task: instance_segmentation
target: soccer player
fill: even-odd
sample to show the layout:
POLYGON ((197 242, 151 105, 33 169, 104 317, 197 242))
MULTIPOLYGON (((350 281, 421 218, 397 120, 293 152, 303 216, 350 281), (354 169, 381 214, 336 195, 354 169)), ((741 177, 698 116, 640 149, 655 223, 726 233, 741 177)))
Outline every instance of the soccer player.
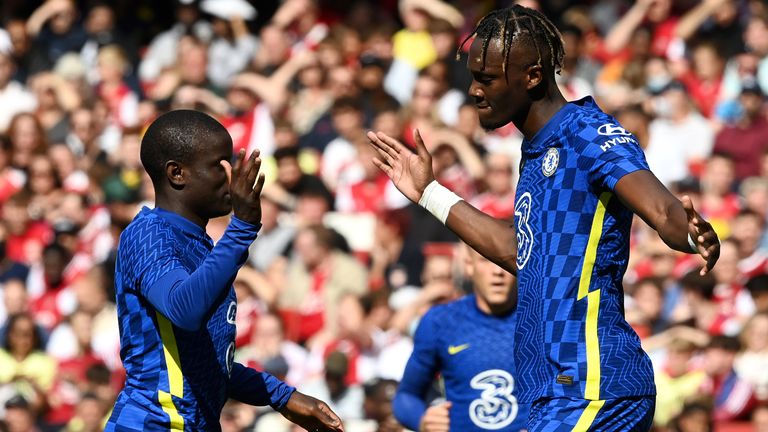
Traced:
POLYGON ((433 307, 421 320, 415 334, 414 350, 408 362, 393 404, 394 413, 399 422, 411 430, 427 432, 470 431, 519 431, 526 428, 529 405, 518 403, 514 363, 512 355, 517 291, 514 276, 468 247, 464 267, 473 283, 473 293, 453 302, 433 307), (441 375, 444 383, 446 401, 427 408, 424 400, 438 371, 441 375))
POLYGON ((392 179, 401 192, 433 213, 470 246, 508 271, 517 274, 519 290, 516 339, 514 345, 520 401, 533 404, 529 418, 529 431, 590 430, 608 431, 649 430, 653 416, 655 389, 651 362, 641 348, 639 339, 624 318, 622 279, 627 266, 630 227, 633 211, 655 229, 666 244, 677 251, 701 254, 707 262, 700 273, 709 272, 719 257, 719 242, 713 229, 695 210, 689 198, 676 199, 650 171, 636 139, 596 105, 591 97, 568 103, 556 85, 555 74, 562 66, 563 44, 558 29, 539 12, 518 5, 492 12, 481 20, 471 36, 476 36, 470 47, 468 65, 474 79, 468 93, 475 101, 481 126, 491 130, 512 122, 523 134, 521 170, 516 195, 514 226, 483 214, 434 180, 430 155, 417 132, 415 153, 385 133, 367 133, 378 153, 376 164, 392 179))
POLYGON ((297 424, 312 431, 341 431, 341 422, 325 403, 302 394, 274 377, 234 362, 236 301, 233 280, 260 228, 261 211, 259 198, 265 177, 259 174, 260 160, 256 151, 247 160, 242 150, 233 168, 228 164, 232 158, 232 140, 224 127, 211 117, 197 111, 179 110, 162 115, 150 125, 142 140, 141 160, 153 183, 156 197, 155 209, 143 208, 120 237, 115 276, 122 360, 127 374, 125 388, 121 391, 106 427, 106 431, 220 430, 219 415, 228 398, 254 405, 269 405, 297 424), (222 238, 215 246, 205 230, 209 219, 228 214, 233 209, 234 215, 222 238))

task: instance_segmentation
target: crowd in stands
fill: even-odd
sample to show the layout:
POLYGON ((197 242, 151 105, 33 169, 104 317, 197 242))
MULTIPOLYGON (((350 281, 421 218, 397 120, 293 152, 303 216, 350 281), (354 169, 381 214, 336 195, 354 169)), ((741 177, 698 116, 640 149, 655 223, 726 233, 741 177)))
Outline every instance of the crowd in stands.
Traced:
MULTIPOLYGON (((512 124, 491 132, 480 128, 469 86, 466 37, 484 14, 511 1, 435 0, 334 1, 316 0, 253 1, 175 0, 161 7, 147 1, 3 0, 0 13, 0 431, 100 431, 123 381, 114 293, 114 262, 120 234, 142 206, 153 206, 153 188, 138 158, 143 131, 156 116, 173 109, 197 109, 215 116, 230 132, 235 151, 260 149, 267 181, 262 197, 263 227, 237 280, 237 361, 268 371, 327 403, 345 420, 347 432, 402 431, 389 407, 412 347, 412 335, 421 315, 431 306, 471 292, 455 236, 423 209, 410 203, 374 165, 365 132, 378 129, 413 146, 415 129, 425 138, 438 180, 485 212, 499 218, 512 219, 522 135, 512 124)), ((519 0, 521 4, 544 11, 561 29, 566 52, 558 82, 569 101, 590 95, 636 137, 657 177, 677 194, 690 196, 698 210, 713 224, 722 241, 721 258, 711 275, 699 276, 700 258, 672 251, 639 219, 634 222, 630 262, 625 283, 625 311, 655 365, 658 394, 655 424, 658 431, 768 431, 768 121, 765 104, 768 87, 768 2, 759 0, 519 0)), ((291 431, 279 414, 233 402, 226 405, 220 421, 224 431, 291 431)), ((229 222, 224 218, 210 221, 208 235, 217 240, 229 222)))

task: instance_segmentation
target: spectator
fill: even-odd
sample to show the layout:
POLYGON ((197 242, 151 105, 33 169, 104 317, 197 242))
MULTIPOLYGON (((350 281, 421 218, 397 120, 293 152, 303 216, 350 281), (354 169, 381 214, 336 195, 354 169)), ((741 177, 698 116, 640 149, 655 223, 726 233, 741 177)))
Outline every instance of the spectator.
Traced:
POLYGON ((658 392, 657 401, 657 407, 654 419, 656 425, 663 427, 684 410, 685 403, 697 394, 706 377, 705 372, 694 369, 692 360, 698 348, 689 341, 680 338, 672 340, 668 347, 665 364, 656 370, 655 377, 658 392))
POLYGON ((226 86, 235 75, 245 69, 257 47, 257 38, 249 33, 244 17, 232 16, 228 19, 224 16, 214 16, 212 24, 213 38, 208 49, 208 56, 210 60, 208 64, 208 75, 214 85, 222 88, 226 86))
POLYGON ((24 170, 28 169, 29 163, 33 155, 37 153, 45 152, 48 146, 43 128, 41 124, 34 115, 27 113, 22 113, 12 117, 8 130, 8 134, 11 140, 11 165, 16 168, 24 170))
POLYGON ((740 345, 737 338, 725 336, 714 336, 705 350, 704 367, 707 377, 701 389, 703 393, 713 397, 714 405, 711 416, 713 421, 724 421, 748 418, 756 402, 752 385, 747 381, 738 375, 734 369, 734 361, 740 349, 740 345))
POLYGON ((99 49, 97 59, 99 75, 99 82, 96 88, 98 96, 105 102, 110 114, 110 120, 115 124, 123 128, 136 126, 138 122, 138 96, 125 82, 126 73, 129 67, 128 61, 122 49, 116 45, 108 45, 99 49))
POLYGON ((362 387, 358 385, 349 385, 345 380, 347 376, 349 365, 349 359, 342 352, 334 351, 329 354, 325 360, 324 377, 319 380, 307 383, 300 390, 308 395, 328 401, 329 407, 346 421, 359 419, 363 418, 363 409, 364 393, 362 387))
POLYGON ((726 155, 714 153, 705 163, 700 182, 701 190, 701 203, 699 207, 702 214, 710 220, 718 234, 724 238, 730 235, 728 223, 738 214, 741 206, 739 198, 733 191, 733 186, 735 181, 734 170, 734 164, 731 158, 726 155))
POLYGON ((755 432, 764 432, 768 431, 768 407, 765 403, 757 406, 753 412, 752 419, 752 424, 754 428, 755 432))
POLYGON ((10 55, 10 53, 0 50, 0 103, 4 107, 0 114, 0 133, 6 132, 10 125, 12 118, 18 114, 24 112, 32 112, 36 107, 37 103, 35 98, 21 83, 12 80, 16 68, 14 59, 10 55))
POLYGON ((39 432, 40 430, 35 424, 35 415, 29 402, 22 395, 18 395, 5 402, 5 420, 8 432, 39 432))
POLYGON ((295 228, 281 221, 281 216, 292 207, 293 203, 287 193, 275 185, 268 185, 263 190, 261 196, 262 220, 261 218, 262 227, 256 240, 249 249, 249 262, 258 272, 265 272, 271 263, 287 249, 295 236, 295 228))
POLYGON ((257 321, 255 330, 252 335, 251 344, 244 349, 237 351, 237 361, 254 368, 263 369, 271 362, 280 357, 286 364, 287 369, 283 378, 291 385, 301 385, 306 377, 308 352, 304 348, 293 342, 286 340, 282 322, 279 316, 268 313, 260 316, 257 321))
POLYGON ((678 82, 672 82, 657 96, 652 99, 653 112, 656 117, 650 124, 648 146, 645 150, 650 168, 659 178, 662 182, 668 185, 689 175, 692 164, 699 163, 707 158, 712 150, 713 140, 713 134, 706 121, 701 115, 694 111, 687 97, 685 86, 678 82))
POLYGON ((92 393, 85 393, 81 397, 76 410, 76 416, 66 425, 66 432, 98 432, 103 430, 103 425, 107 412, 105 401, 101 400, 98 396, 92 393))
POLYGON ((38 46, 44 55, 42 60, 47 61, 47 65, 52 65, 63 55, 68 52, 79 52, 86 40, 87 36, 84 29, 78 19, 79 14, 74 2, 70 0, 48 0, 31 14, 26 25, 27 31, 34 39, 33 43, 38 46))
POLYGON ((671 430, 674 432, 713 432, 713 422, 710 415, 711 407, 709 403, 694 401, 684 405, 682 412, 672 421, 671 430))
POLYGON ((0 351, 0 385, 9 386, 25 396, 34 410, 38 413, 44 405, 46 392, 51 389, 57 369, 56 361, 42 351, 43 347, 41 340, 33 319, 29 314, 18 314, 8 318, 5 344, 0 351))
POLYGON ((347 293, 361 295, 367 288, 367 277, 365 269, 350 256, 334 249, 332 245, 333 237, 329 229, 316 225, 312 225, 301 229, 294 240, 294 248, 297 254, 297 259, 288 265, 287 284, 291 289, 282 291, 279 296, 278 305, 285 323, 288 339, 304 343, 323 329, 330 335, 335 335, 338 327, 337 309, 339 300, 347 293))
POLYGON ((760 174, 760 158, 767 149, 767 144, 764 138, 768 132, 768 122, 763 114, 763 105, 764 97, 763 92, 757 83, 753 80, 742 83, 741 93, 738 99, 742 113, 734 125, 727 126, 716 135, 714 148, 715 152, 730 155, 735 164, 735 171, 736 179, 740 181, 748 177, 760 174))
POLYGON ((759 274, 748 280, 745 285, 749 292, 755 305, 756 311, 760 313, 768 312, 768 275, 763 274, 759 274))
POLYGON ((737 374, 742 377, 754 387, 756 397, 760 400, 764 400, 768 399, 768 378, 765 373, 768 368, 768 313, 759 313, 752 316, 745 325, 741 334, 741 341, 743 348, 736 359, 734 368, 737 374))

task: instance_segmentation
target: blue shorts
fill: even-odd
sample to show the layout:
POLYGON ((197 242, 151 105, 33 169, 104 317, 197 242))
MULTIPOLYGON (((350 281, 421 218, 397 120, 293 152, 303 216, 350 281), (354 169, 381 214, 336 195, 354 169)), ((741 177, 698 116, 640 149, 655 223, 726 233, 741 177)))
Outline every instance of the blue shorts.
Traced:
POLYGON ((646 432, 650 430, 652 426, 655 408, 655 396, 650 396, 592 401, 583 399, 569 399, 565 398, 543 399, 537 401, 532 405, 528 422, 528 432, 563 432, 567 431, 580 432, 593 431, 608 432, 619 431, 646 432))

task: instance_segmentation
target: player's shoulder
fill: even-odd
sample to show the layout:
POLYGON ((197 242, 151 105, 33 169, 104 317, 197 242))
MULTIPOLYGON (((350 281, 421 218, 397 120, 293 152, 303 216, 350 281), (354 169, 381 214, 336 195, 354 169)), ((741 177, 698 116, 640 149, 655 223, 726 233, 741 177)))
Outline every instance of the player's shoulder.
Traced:
POLYGON ((592 98, 588 97, 573 103, 577 106, 569 130, 570 144, 577 152, 585 154, 601 154, 619 145, 638 145, 638 141, 631 132, 627 131, 613 116, 601 110, 592 98))
POLYGON ((123 245, 138 243, 140 244, 161 242, 172 238, 170 226, 150 209, 143 207, 135 217, 123 231, 120 236, 120 244, 123 245))
POLYGON ((464 296, 464 297, 445 303, 432 306, 424 316, 422 320, 426 319, 433 322, 437 322, 439 325, 444 327, 454 322, 458 322, 466 313, 472 305, 472 296, 464 296))

